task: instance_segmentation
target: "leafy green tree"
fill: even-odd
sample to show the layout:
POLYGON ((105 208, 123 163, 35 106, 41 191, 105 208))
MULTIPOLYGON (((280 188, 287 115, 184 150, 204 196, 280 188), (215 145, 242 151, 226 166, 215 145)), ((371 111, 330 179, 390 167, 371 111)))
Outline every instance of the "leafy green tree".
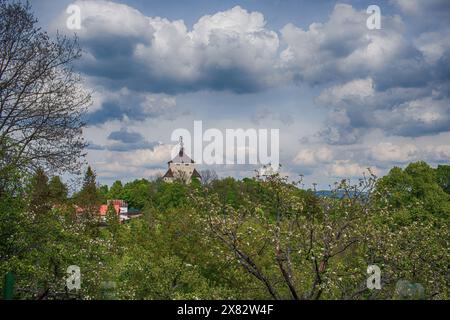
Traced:
POLYGON ((111 202, 108 206, 106 214, 106 222, 108 226, 109 229, 113 235, 113 236, 117 234, 119 227, 120 223, 120 219, 113 204, 111 202))
MULTIPOLYGON (((64 200, 67 194, 65 186, 54 178, 50 182, 42 167, 56 172, 77 173, 83 160, 85 143, 82 136, 83 119, 90 102, 90 96, 82 89, 80 76, 73 72, 72 63, 80 57, 81 51, 75 40, 63 36, 51 37, 39 27, 29 3, 20 1, 0 1, 0 202, 0 276, 12 271, 16 277, 15 299, 91 299, 96 297, 96 291, 103 276, 105 259, 111 246, 107 240, 94 236, 85 221, 74 218, 75 208, 68 204, 54 206, 56 200, 64 200), (78 265, 84 273, 82 288, 79 292, 69 292, 66 287, 67 269, 69 265, 78 265)), ((89 179, 85 179, 83 195, 87 203, 95 203, 89 197, 95 189, 90 187, 89 179)))
POLYGON ((60 204, 64 203, 67 199, 68 195, 68 189, 66 185, 62 182, 60 177, 58 176, 53 176, 50 180, 48 187, 49 187, 49 191, 51 200, 53 203, 60 204))
POLYGON ((123 199, 123 186, 121 181, 119 180, 118 180, 114 182, 109 190, 108 194, 108 198, 111 199, 123 199))
POLYGON ((126 200, 130 207, 141 209, 145 207, 150 203, 151 197, 151 184, 148 180, 144 179, 138 179, 131 182, 126 183, 123 189, 123 199, 126 200))
MULTIPOLYGON (((27 205, 26 198, 26 194, 23 181, 21 178, 21 174, 16 171, 10 171, 10 173, 14 173, 7 181, 3 181, 3 191, 0 195, 0 274, 4 275, 8 272, 15 271, 11 263, 14 259, 18 259, 20 255, 28 251, 29 244, 26 240, 28 235, 26 228, 30 223, 29 221, 30 215, 26 213, 27 205)), ((3 281, 0 281, 0 288, 3 284, 3 281)))
POLYGON ((210 252, 214 250, 211 246, 210 239, 204 236, 201 220, 193 210, 184 210, 172 209, 163 212, 156 210, 151 210, 141 219, 136 219, 120 227, 120 236, 117 240, 117 247, 124 248, 119 255, 114 255, 110 263, 114 266, 109 277, 117 283, 117 295, 123 299, 205 299, 238 298, 237 287, 231 288, 226 284, 236 285, 249 283, 245 281, 239 282, 239 274, 231 274, 238 266, 231 267, 228 262, 219 260, 210 252))
MULTIPOLYGON (((382 274, 382 289, 374 296, 381 299, 399 298, 398 286, 401 282, 405 281, 417 284, 424 288, 422 299, 449 299, 448 280, 448 267, 450 260, 449 242, 450 234, 448 224, 441 219, 431 215, 427 219, 408 221, 402 220, 405 209, 396 210, 387 205, 379 214, 371 219, 371 223, 366 230, 366 236, 372 240, 367 242, 367 252, 371 257, 371 261, 380 267, 382 274)), ((371 296, 363 296, 367 298, 371 296)))
POLYGON ((50 190, 48 182, 48 178, 45 172, 42 168, 38 168, 35 173, 30 182, 29 189, 29 211, 35 214, 39 215, 47 213, 51 208, 51 200, 50 190))
POLYGON ((436 170, 436 175, 437 181, 440 187, 448 194, 450 194, 450 165, 438 165, 438 166, 436 170))
POLYGON ((169 209, 178 207, 182 207, 189 204, 188 194, 189 188, 185 183, 174 182, 172 183, 164 183, 160 184, 158 190, 152 200, 155 207, 162 209, 169 209))
POLYGON ((102 203, 106 203, 108 199, 109 195, 109 190, 108 185, 101 185, 98 189, 99 195, 102 203))
POLYGON ((75 197, 75 201, 78 208, 78 216, 84 223, 90 231, 93 237, 97 237, 99 233, 98 225, 100 221, 99 214, 99 208, 102 203, 102 199, 96 183, 96 174, 89 165, 86 171, 84 176, 82 189, 80 191, 75 197))
POLYGON ((88 208, 97 207, 101 204, 101 198, 97 187, 96 180, 96 174, 89 165, 84 176, 82 188, 77 197, 77 201, 80 206, 88 208))
MULTIPOLYGON (((393 207, 397 209, 403 208, 407 210, 409 219, 426 219, 430 214, 448 221, 450 218, 450 195, 446 193, 438 182, 437 171, 424 162, 420 161, 408 165, 404 170, 400 168, 395 167, 385 176, 380 179, 377 185, 378 190, 387 196, 386 198, 393 207)), ((439 169, 441 183, 445 182, 445 169, 439 169)))
POLYGON ((103 269, 102 264, 108 248, 107 240, 93 238, 91 233, 83 221, 73 221, 73 209, 69 206, 52 207, 48 205, 39 207, 39 214, 30 215, 30 208, 28 199, 42 199, 42 192, 36 192, 36 186, 41 186, 46 180, 42 172, 38 172, 30 179, 34 188, 30 188, 30 184, 25 188, 13 187, 14 192, 0 198, 0 274, 14 272, 16 280, 16 299, 66 299, 95 297, 103 269), (81 292, 70 292, 65 288, 67 275, 66 270, 69 265, 76 265, 85 271, 90 271, 83 274, 83 282, 81 292))

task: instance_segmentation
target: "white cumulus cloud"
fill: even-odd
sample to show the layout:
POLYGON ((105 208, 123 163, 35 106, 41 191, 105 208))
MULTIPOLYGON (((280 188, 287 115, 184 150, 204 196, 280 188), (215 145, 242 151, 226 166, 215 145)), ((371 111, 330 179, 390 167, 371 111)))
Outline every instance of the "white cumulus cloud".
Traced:
POLYGON ((339 160, 328 166, 328 173, 330 176, 342 178, 361 177, 365 174, 368 174, 369 170, 376 175, 379 173, 379 169, 373 166, 364 166, 357 163, 352 162, 349 160, 339 160))
POLYGON ((414 160, 418 153, 418 149, 415 145, 411 144, 404 144, 400 145, 389 142, 383 142, 376 145, 371 148, 371 154, 372 158, 378 161, 387 162, 406 162, 414 160))
POLYGON ((329 162, 333 159, 333 151, 328 146, 324 146, 316 149, 304 149, 298 152, 296 156, 293 161, 295 164, 300 165, 311 166, 318 165, 329 162))

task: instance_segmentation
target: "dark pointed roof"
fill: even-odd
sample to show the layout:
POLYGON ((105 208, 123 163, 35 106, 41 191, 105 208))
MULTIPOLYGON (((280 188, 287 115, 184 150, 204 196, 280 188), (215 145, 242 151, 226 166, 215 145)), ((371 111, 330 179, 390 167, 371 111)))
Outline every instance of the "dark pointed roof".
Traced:
POLYGON ((173 158, 169 163, 173 162, 174 163, 194 163, 194 162, 184 151, 184 147, 182 143, 181 144, 180 150, 176 157, 173 158))
MULTIPOLYGON (((181 163, 186 164, 191 163, 195 163, 184 151, 184 147, 182 137, 180 137, 180 150, 178 154, 170 161, 167 163, 181 163)), ((174 174, 173 170, 169 167, 169 168, 163 177, 164 178, 173 178, 174 174)), ((201 178, 201 176, 198 171, 194 168, 191 177, 201 178)))

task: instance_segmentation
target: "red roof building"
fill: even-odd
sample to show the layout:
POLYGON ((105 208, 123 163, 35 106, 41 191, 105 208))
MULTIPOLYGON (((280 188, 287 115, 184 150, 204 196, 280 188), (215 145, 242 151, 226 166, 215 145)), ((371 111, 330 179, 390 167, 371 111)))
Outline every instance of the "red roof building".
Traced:
MULTIPOLYGON (((99 213, 101 217, 105 217, 107 213, 108 209, 108 205, 101 205, 99 209, 99 213)), ((115 210, 117 215, 121 214, 120 213, 120 205, 118 204, 114 204, 114 208, 115 210)))

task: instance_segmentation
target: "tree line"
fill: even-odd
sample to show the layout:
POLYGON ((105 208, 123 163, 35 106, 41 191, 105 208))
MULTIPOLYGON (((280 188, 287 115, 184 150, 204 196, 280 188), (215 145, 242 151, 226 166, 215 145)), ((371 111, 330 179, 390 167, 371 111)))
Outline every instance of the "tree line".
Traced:
POLYGON ((123 185, 119 180, 109 188, 97 184, 94 170, 87 168, 80 191, 68 196, 67 187, 57 175, 49 179, 42 168, 16 186, 14 193, 0 198, 2 217, 0 228, 1 273, 13 271, 17 279, 16 298, 35 299, 103 298, 105 283, 114 283, 114 297, 120 299, 377 299, 403 298, 448 299, 449 232, 450 196, 449 192, 450 166, 443 165, 433 168, 424 162, 415 162, 403 169, 396 167, 379 180, 369 173, 355 185, 350 185, 347 180, 340 181, 328 197, 319 196, 311 189, 301 189, 301 181, 291 182, 286 177, 275 174, 238 180, 231 178, 213 180, 207 185, 195 180, 189 186, 182 182, 166 183, 160 179, 154 180, 139 179, 123 185), (124 199, 144 212, 144 216, 120 225, 114 210, 108 213, 107 227, 99 225, 98 206, 110 197, 124 199), (66 268, 71 265, 80 266, 83 281, 81 290, 70 292, 66 284, 66 268), (366 287, 368 265, 377 265, 381 270, 381 290, 371 290, 366 287))

